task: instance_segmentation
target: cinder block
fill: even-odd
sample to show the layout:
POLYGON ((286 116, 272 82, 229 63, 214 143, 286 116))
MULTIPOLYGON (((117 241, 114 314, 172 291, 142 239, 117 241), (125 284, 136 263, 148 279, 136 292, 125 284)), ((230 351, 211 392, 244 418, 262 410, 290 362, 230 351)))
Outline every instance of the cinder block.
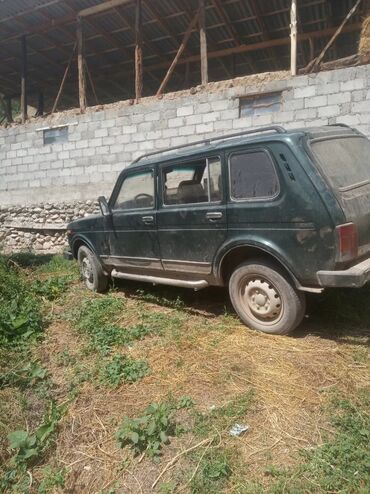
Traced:
POLYGON ((341 93, 328 95, 328 104, 331 105, 341 104, 346 103, 351 101, 351 93, 349 92, 339 92, 341 93))
POLYGON ((319 96, 308 98, 305 99, 305 108, 316 108, 326 106, 328 102, 327 96, 325 95, 321 95, 323 96, 319 96))
POLYGON ((310 98, 315 96, 316 94, 316 87, 314 86, 305 86, 307 87, 298 88, 294 89, 294 99, 303 98, 310 98))
POLYGON ((340 113, 340 106, 338 105, 328 105, 330 106, 323 107, 318 109, 318 116, 321 117, 334 117, 339 115, 340 113))
POLYGON ((194 113, 194 109, 192 105, 187 105, 189 106, 185 106, 177 108, 177 116, 180 117, 192 115, 194 113))

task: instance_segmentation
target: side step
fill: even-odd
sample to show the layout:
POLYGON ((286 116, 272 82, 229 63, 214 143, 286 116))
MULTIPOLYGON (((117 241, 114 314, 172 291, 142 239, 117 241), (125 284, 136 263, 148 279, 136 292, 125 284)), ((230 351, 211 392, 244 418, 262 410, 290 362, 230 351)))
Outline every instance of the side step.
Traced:
POLYGON ((136 281, 148 282, 154 284, 162 284, 179 287, 190 288, 194 289, 196 291, 205 288, 210 284, 205 280, 197 280, 197 281, 167 278, 143 275, 128 273, 118 272, 117 270, 113 269, 110 275, 114 278, 124 279, 136 281))

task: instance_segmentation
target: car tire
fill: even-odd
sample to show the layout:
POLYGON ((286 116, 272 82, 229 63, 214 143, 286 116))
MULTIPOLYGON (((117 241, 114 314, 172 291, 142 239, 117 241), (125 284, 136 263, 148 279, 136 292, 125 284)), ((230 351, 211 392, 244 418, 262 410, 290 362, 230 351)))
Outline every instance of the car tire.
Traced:
POLYGON ((109 282, 109 278, 105 273, 104 275, 103 269, 99 261, 95 255, 90 249, 85 246, 81 246, 78 251, 78 255, 77 256, 81 275, 82 279, 89 290, 101 293, 102 292, 106 291, 109 282))
POLYGON ((229 291, 232 304, 239 317, 246 326, 264 333, 278 335, 284 335, 294 330, 301 322, 304 316, 306 306, 304 293, 297 290, 286 273, 281 269, 269 261, 251 260, 240 265, 234 270, 229 281, 229 291))

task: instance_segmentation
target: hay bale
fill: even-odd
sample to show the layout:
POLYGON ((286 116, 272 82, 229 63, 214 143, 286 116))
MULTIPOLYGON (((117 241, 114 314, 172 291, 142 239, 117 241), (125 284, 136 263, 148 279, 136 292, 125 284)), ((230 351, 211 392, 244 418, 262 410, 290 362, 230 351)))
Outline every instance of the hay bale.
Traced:
POLYGON ((360 38, 359 49, 359 54, 362 56, 366 56, 370 54, 370 11, 369 14, 364 20, 360 38))

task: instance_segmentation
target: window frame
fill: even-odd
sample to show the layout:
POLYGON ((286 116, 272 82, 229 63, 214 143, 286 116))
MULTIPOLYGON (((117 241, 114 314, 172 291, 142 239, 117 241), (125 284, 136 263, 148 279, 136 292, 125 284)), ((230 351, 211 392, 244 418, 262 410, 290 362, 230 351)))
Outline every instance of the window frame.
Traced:
POLYGON ((111 196, 109 200, 109 206, 111 209, 113 214, 117 212, 123 213, 127 212, 146 211, 152 211, 156 209, 157 203, 157 170, 155 166, 150 167, 146 167, 142 169, 128 170, 122 173, 118 180, 111 196), (115 209, 114 206, 117 199, 121 190, 123 184, 125 180, 131 176, 150 172, 152 173, 153 181, 153 206, 142 208, 126 208, 128 209, 119 208, 115 209))
MULTIPOLYGON (((224 186, 223 163, 222 154, 216 154, 214 155, 200 156, 196 158, 192 158, 191 161, 183 161, 171 163, 171 162, 164 163, 160 165, 160 172, 158 175, 160 178, 161 200, 161 208, 166 209, 173 209, 191 207, 203 207, 213 205, 218 205, 224 203, 224 186), (202 160, 206 161, 206 167, 210 166, 209 165, 208 161, 215 158, 219 159, 221 166, 221 184, 222 198, 218 201, 210 201, 190 203, 174 204, 166 204, 164 201, 165 197, 164 192, 164 169, 169 166, 189 166, 202 160)), ((207 195, 209 199, 209 186, 207 186, 207 195)), ((208 181, 209 179, 209 172, 208 174, 208 181)))
POLYGON ((239 150, 231 152, 228 156, 228 189, 230 201, 234 203, 255 202, 267 201, 270 202, 275 200, 279 197, 281 190, 281 185, 276 163, 273 155, 270 150, 260 147, 262 148, 258 148, 239 150), (244 198, 240 199, 236 198, 232 195, 231 165, 231 160, 233 156, 238 155, 252 154, 258 152, 262 152, 266 154, 272 164, 273 171, 275 175, 277 182, 278 188, 276 193, 272 196, 265 196, 253 198, 244 198))

